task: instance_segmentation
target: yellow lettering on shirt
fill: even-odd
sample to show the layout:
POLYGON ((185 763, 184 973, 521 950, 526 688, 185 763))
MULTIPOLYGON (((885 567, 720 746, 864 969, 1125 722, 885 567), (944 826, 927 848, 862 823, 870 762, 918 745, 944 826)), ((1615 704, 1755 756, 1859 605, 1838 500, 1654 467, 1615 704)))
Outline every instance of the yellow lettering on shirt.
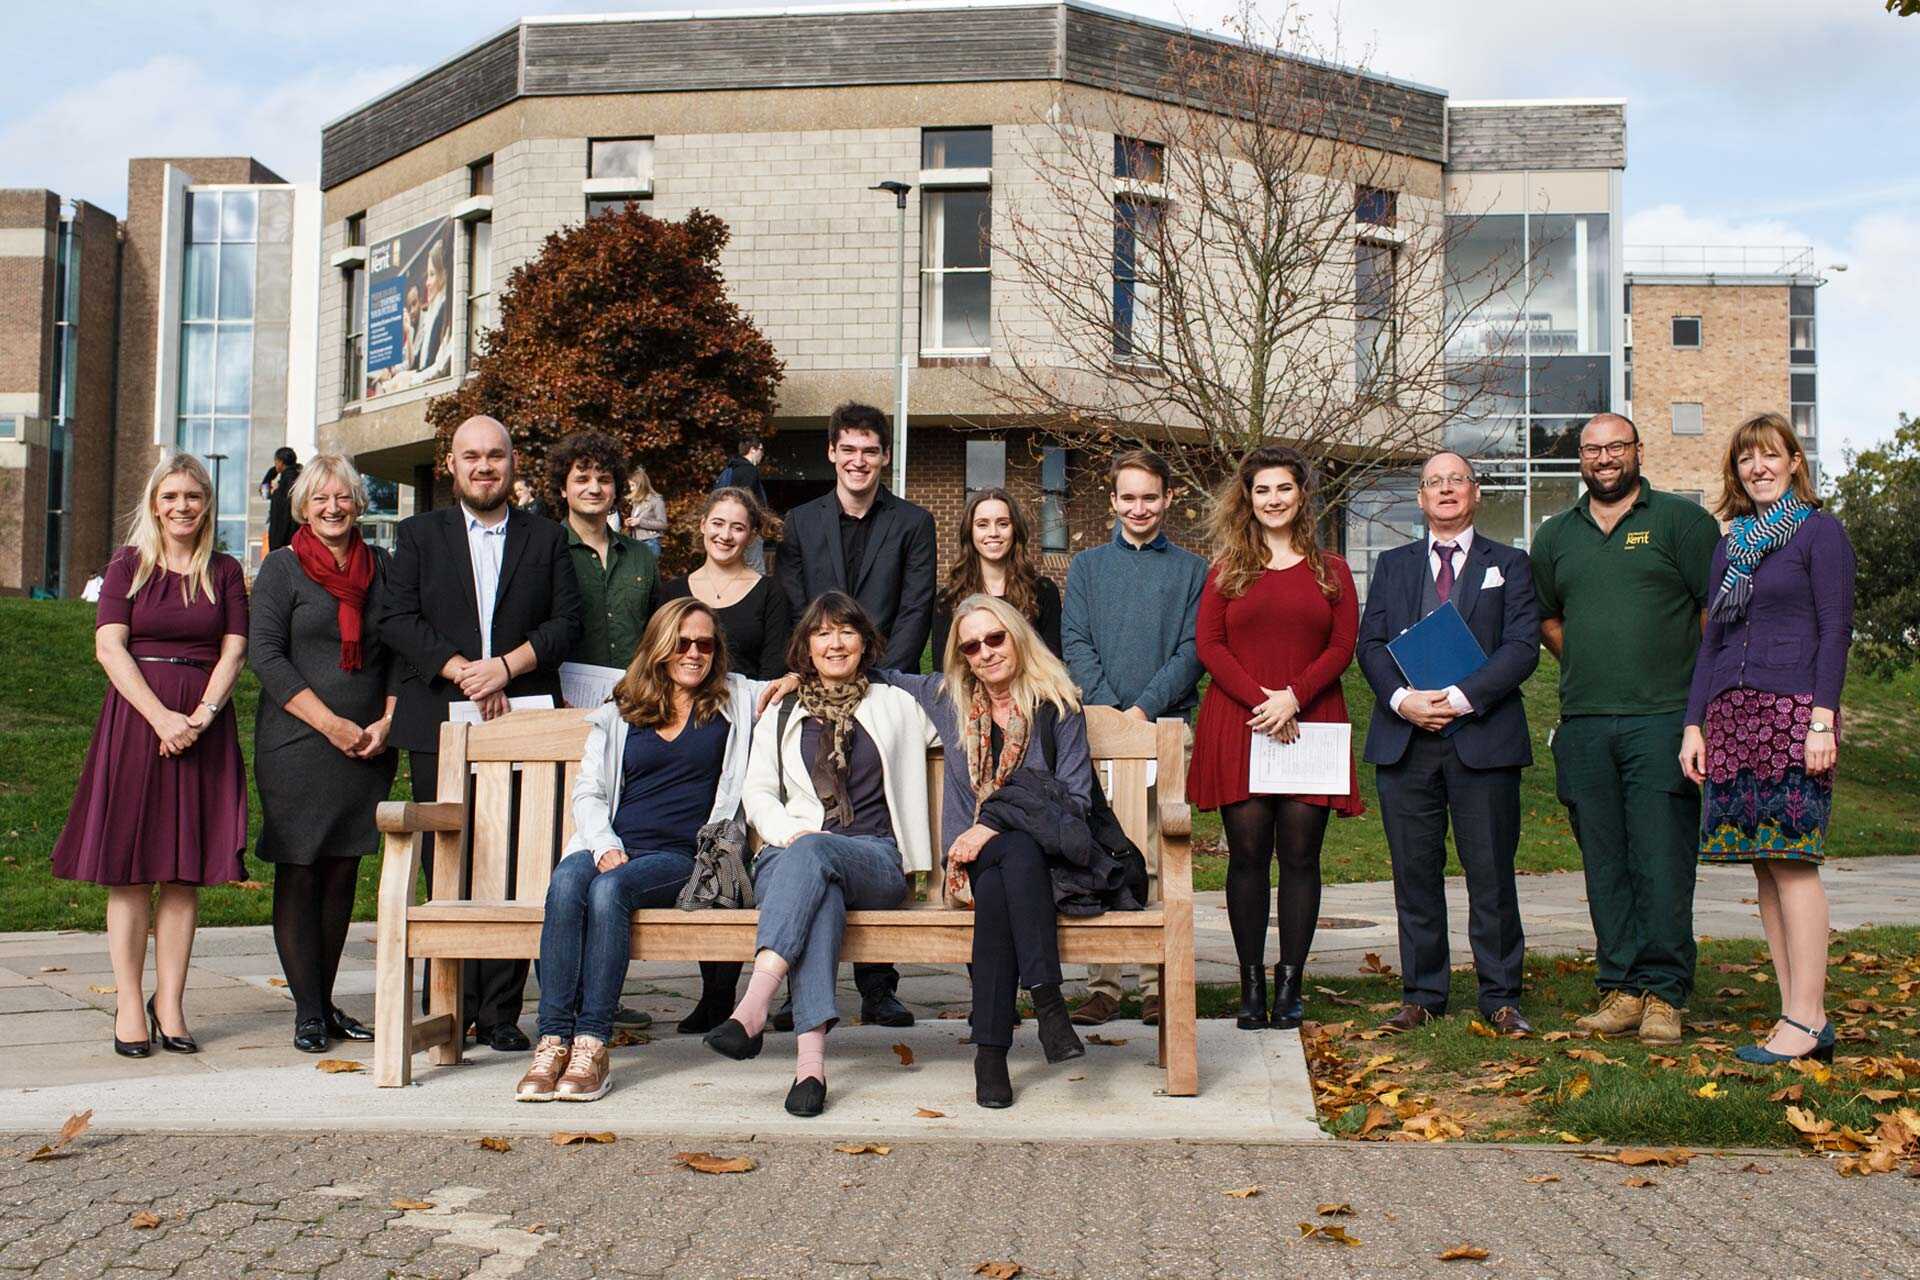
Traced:
POLYGON ((1650 545, 1651 531, 1633 531, 1628 533, 1625 542, 1627 548, 1650 545))

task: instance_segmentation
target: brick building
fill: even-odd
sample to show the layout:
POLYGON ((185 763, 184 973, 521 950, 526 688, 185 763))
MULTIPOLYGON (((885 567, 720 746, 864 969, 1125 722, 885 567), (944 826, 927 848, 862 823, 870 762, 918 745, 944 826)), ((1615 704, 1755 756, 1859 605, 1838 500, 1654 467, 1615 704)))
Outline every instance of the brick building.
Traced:
POLYGON ((1724 453, 1733 428, 1752 414, 1769 411, 1789 416, 1807 448, 1815 481, 1819 482, 1815 291, 1822 283, 1810 248, 1628 247, 1626 275, 1629 343, 1625 409, 1635 420, 1645 445, 1645 469, 1655 483, 1713 507, 1721 499, 1724 453))

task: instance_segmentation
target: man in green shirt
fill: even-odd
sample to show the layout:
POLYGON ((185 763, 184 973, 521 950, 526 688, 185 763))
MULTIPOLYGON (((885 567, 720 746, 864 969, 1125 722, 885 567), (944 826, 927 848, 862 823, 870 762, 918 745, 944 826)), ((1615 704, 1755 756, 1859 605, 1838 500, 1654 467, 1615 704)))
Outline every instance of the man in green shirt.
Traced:
POLYGON ((626 485, 626 470, 618 444, 605 434, 585 432, 567 436, 549 461, 557 509, 564 512, 570 557, 580 583, 585 631, 567 661, 623 668, 631 661, 653 611, 657 571, 656 557, 646 545, 609 528, 609 516, 626 485))
POLYGON ((1653 489, 1640 476, 1642 445, 1630 419, 1605 413, 1588 421, 1580 438, 1581 475, 1589 493, 1573 507, 1542 524, 1530 549, 1544 642, 1560 661, 1561 719, 1552 740, 1559 792, 1581 850, 1596 945, 1600 1008, 1576 1024, 1589 1031, 1618 1035, 1636 1031, 1646 1044, 1677 1044, 1693 984, 1696 953, 1692 917, 1700 795, 1679 769, 1679 749, 1719 526, 1700 505, 1653 489))

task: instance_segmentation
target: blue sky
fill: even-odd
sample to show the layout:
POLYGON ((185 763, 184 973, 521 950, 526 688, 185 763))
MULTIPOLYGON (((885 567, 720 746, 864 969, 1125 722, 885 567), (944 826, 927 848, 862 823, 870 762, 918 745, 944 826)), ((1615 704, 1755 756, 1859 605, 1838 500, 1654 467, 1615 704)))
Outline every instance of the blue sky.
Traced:
MULTIPOLYGON (((1618 97, 1628 99, 1627 244, 1812 245, 1819 267, 1847 264, 1820 293, 1821 446, 1829 469, 1840 466, 1842 448, 1885 439, 1901 411, 1920 414, 1920 129, 1914 127, 1920 19, 1893 19, 1878 0, 1350 0, 1297 7, 1298 18, 1343 61, 1445 89, 1455 98, 1618 97)), ((389 9, 199 0, 154 4, 71 1, 52 6, 8 5, 9 76, 0 81, 0 186, 42 186, 122 212, 128 156, 249 152, 296 182, 317 176, 318 126, 401 79, 529 13, 681 8, 637 0, 596 3, 415 0, 389 9)), ((1204 27, 1218 26, 1228 6, 1159 0, 1109 0, 1110 7, 1204 27)))

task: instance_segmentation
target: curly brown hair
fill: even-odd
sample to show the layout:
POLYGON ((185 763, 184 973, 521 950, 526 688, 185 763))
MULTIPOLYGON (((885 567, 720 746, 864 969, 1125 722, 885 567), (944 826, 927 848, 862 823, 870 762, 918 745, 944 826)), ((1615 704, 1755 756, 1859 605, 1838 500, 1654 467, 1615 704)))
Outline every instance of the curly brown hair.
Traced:
POLYGON ((1038 617, 1038 571, 1030 551, 1030 524, 1020 504, 1003 488, 991 487, 975 491, 965 505, 957 527, 956 537, 960 552, 939 594, 939 603, 951 613, 968 596, 986 593, 981 558, 972 538, 972 526, 978 508, 989 500, 1006 504, 1012 522, 1012 544, 1006 560, 1006 601, 1031 622, 1038 617))
POLYGON ((628 490, 628 467, 618 443, 604 432, 575 432, 563 439, 548 459, 548 480, 553 511, 563 523, 568 512, 565 494, 567 480, 576 464, 583 463, 607 471, 614 478, 613 493, 616 503, 623 501, 628 490))
POLYGON ((1305 457, 1293 449, 1280 446, 1261 446, 1247 453, 1228 482, 1219 489, 1208 524, 1217 589, 1229 599, 1241 597, 1262 575, 1270 558, 1264 531, 1254 512, 1251 491, 1255 476, 1262 471, 1281 467, 1292 475, 1300 491, 1300 505, 1289 528, 1292 548, 1305 559, 1323 596, 1330 600, 1338 599, 1341 589, 1327 569, 1318 536, 1319 505, 1313 471, 1305 457))

